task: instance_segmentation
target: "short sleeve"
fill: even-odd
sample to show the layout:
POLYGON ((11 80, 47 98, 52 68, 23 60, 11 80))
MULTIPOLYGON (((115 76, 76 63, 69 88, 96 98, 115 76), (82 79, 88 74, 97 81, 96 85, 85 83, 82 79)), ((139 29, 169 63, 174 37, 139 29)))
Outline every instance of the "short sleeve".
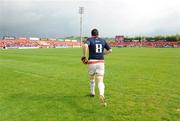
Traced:
POLYGON ((89 47, 90 43, 89 39, 88 38, 84 43, 85 45, 86 43, 89 47))
POLYGON ((104 39, 105 45, 105 47, 103 47, 107 50, 110 50, 111 48, 105 40, 104 39))

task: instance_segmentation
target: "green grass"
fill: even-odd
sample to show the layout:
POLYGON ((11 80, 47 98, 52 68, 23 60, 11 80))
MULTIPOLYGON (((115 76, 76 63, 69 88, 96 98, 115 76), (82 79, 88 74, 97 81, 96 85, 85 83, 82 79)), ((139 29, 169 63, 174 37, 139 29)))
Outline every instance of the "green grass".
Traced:
MULTIPOLYGON (((137 48, 119 48, 113 49, 113 53, 105 57, 106 61, 105 86, 106 84, 105 94, 107 98, 108 106, 105 108, 101 106, 97 95, 94 99, 87 96, 89 93, 89 85, 87 71, 87 66, 82 64, 80 60, 82 49, 47 49, 13 50, 0 50, 0 121, 176 121, 180 120, 180 93, 180 49, 159 49, 137 48)), ((96 94, 98 94, 98 89, 96 86, 96 94)))

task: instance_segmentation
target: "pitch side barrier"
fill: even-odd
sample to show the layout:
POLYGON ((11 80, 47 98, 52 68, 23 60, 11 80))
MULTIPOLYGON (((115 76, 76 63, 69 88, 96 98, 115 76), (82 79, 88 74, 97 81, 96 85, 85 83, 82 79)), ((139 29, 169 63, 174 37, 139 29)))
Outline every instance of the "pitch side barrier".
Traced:
POLYGON ((14 48, 25 49, 32 48, 30 49, 35 48, 72 48, 81 47, 81 43, 79 42, 70 42, 72 41, 68 42, 60 41, 51 40, 47 41, 35 40, 0 40, 0 48, 14 48))
POLYGON ((109 44, 113 47, 158 47, 156 48, 161 47, 159 48, 164 47, 175 47, 179 48, 180 46, 180 41, 176 41, 178 42, 117 42, 111 43, 109 44))

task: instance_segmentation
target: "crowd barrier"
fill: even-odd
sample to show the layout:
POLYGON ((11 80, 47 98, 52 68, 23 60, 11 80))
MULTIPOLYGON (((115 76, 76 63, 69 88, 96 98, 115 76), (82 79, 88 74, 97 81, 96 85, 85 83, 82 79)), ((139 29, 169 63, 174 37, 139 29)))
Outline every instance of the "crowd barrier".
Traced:
POLYGON ((79 47, 81 46, 81 43, 79 42, 71 42, 57 41, 53 40, 45 41, 37 40, 39 41, 29 40, 0 40, 0 47, 3 48, 17 48, 21 49, 34 48, 60 48, 79 47))
POLYGON ((163 42, 110 42, 110 46, 115 47, 159 47, 157 48, 166 47, 180 47, 180 41, 174 42, 169 42, 165 41, 163 42))

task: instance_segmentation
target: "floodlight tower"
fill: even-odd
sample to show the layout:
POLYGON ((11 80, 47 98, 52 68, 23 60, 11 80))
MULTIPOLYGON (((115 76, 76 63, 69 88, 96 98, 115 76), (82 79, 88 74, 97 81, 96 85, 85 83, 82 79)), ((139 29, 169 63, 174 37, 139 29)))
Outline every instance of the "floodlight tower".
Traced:
POLYGON ((82 15, 84 12, 84 7, 80 6, 82 7, 79 7, 80 20, 80 40, 82 44, 82 15))

